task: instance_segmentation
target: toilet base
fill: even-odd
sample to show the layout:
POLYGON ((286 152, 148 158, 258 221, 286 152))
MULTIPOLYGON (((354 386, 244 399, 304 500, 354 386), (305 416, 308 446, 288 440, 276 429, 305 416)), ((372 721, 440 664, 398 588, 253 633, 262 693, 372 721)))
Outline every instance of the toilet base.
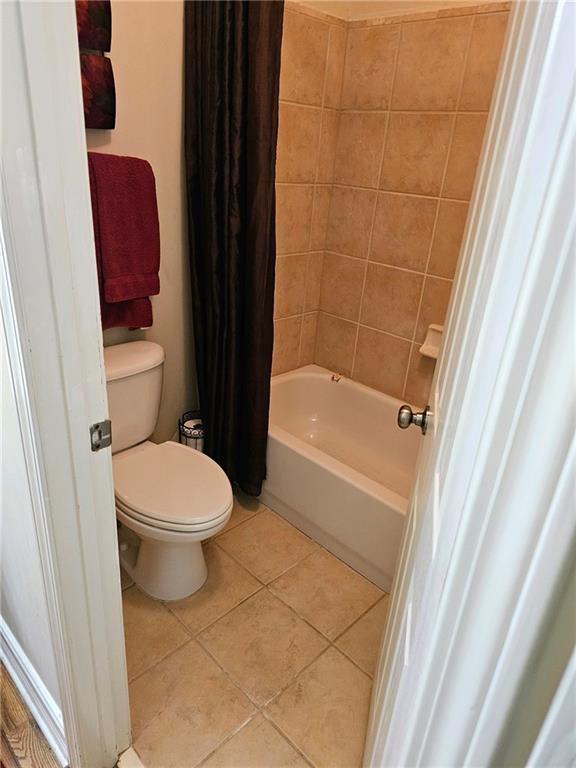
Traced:
POLYGON ((123 568, 143 592, 156 599, 164 601, 175 601, 188 597, 202 587, 207 577, 207 569, 202 549, 201 541, 190 541, 183 543, 175 543, 138 537, 138 543, 123 541, 120 548, 120 561, 123 568))

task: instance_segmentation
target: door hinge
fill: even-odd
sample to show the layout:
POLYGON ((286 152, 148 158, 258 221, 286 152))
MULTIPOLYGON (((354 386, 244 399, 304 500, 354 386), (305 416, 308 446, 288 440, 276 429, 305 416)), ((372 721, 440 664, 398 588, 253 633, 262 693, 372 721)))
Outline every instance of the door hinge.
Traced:
POLYGON ((106 420, 90 425, 90 431, 91 448, 93 452, 110 446, 112 441, 112 428, 110 420, 106 420))

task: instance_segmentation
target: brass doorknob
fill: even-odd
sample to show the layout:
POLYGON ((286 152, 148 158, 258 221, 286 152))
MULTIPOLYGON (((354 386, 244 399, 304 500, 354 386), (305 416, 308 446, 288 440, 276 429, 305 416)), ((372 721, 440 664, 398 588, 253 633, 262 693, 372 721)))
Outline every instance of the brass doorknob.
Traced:
POLYGON ((422 434, 426 434, 428 423, 428 418, 430 411, 429 405, 421 412, 413 412, 411 407, 405 404, 400 407, 398 413, 397 422, 399 427, 402 429, 407 429, 412 424, 421 428, 422 434))

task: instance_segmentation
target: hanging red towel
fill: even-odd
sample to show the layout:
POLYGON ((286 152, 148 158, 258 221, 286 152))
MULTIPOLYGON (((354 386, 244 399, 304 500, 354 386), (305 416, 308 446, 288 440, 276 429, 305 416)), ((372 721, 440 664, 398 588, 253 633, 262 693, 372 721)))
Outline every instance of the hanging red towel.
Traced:
POLYGON ((146 327, 152 325, 152 308, 148 297, 159 292, 159 275, 160 245, 158 215, 154 175, 149 163, 142 159, 90 152, 88 158, 103 329, 119 326, 132 327, 146 327))

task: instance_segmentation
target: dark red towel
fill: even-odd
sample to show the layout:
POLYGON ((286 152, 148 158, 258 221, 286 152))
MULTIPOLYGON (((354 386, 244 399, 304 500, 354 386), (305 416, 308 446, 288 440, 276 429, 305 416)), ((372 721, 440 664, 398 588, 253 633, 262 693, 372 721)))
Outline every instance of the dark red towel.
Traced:
POLYGON ((150 165, 142 159, 88 152, 95 241, 96 245, 103 329, 117 326, 144 327, 152 324, 151 304, 148 297, 159 292, 159 279, 158 275, 160 252, 158 215, 154 176, 150 165))

